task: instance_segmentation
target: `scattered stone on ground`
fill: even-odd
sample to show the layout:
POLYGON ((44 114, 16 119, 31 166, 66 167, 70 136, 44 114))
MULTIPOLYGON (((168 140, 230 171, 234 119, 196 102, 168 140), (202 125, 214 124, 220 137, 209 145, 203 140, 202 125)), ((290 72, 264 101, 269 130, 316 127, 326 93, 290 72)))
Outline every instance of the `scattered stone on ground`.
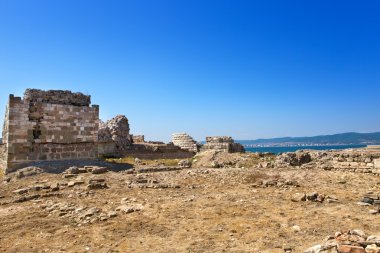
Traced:
POLYGON ((339 253, 380 253, 380 235, 367 236, 363 231, 355 229, 357 230, 351 230, 347 232, 336 232, 334 236, 329 236, 320 244, 311 247, 303 251, 305 253, 330 253, 334 252, 339 253))

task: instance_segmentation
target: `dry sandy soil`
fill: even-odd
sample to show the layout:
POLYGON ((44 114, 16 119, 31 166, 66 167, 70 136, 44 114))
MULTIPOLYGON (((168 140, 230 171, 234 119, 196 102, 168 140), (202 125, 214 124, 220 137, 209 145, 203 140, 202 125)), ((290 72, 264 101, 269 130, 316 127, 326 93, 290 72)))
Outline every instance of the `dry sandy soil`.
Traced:
POLYGON ((321 242, 328 235, 340 230, 360 229, 370 234, 376 234, 380 229, 380 214, 370 215, 368 207, 356 204, 366 192, 380 192, 380 178, 374 175, 312 169, 307 170, 294 168, 280 169, 224 168, 218 169, 192 168, 175 171, 129 174, 125 172, 109 172, 98 175, 84 173, 72 178, 63 178, 61 174, 41 174, 0 183, 0 252, 284 252, 284 248, 292 248, 295 253, 321 242), (321 202, 291 202, 292 195, 297 192, 306 193, 315 191, 322 194, 335 196, 339 201, 335 203, 321 202), (26 193, 13 193, 14 190, 26 187, 50 185, 56 182, 61 183, 60 189, 54 192, 50 189, 30 190, 26 193), (88 190, 86 184, 90 178, 104 178, 108 188, 88 190), (266 187, 260 186, 260 182, 272 179, 282 182, 292 181, 293 185, 277 185, 266 187), (29 196, 35 194, 40 194, 34 199, 17 203, 13 202, 23 196, 29 196), (98 208, 95 214, 90 212, 82 221, 78 217, 94 207, 98 208), (69 187, 64 185, 71 181, 80 181, 85 183, 69 187), (130 209, 125 212, 116 210, 122 203, 130 209), (107 214, 111 214, 116 217, 108 218, 107 214))

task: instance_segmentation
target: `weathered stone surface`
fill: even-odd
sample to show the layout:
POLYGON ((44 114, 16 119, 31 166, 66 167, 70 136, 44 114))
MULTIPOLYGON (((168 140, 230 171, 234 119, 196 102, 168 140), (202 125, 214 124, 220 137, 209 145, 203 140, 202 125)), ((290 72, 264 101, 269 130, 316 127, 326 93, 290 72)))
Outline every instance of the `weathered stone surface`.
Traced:
POLYGON ((185 159, 186 160, 182 160, 178 162, 178 166, 185 168, 190 168, 191 166, 191 162, 189 160, 185 159))
POLYGON ((367 237, 367 241, 372 243, 376 243, 380 244, 380 235, 372 235, 367 237))
POLYGON ((119 206, 116 209, 116 211, 120 211, 126 213, 130 213, 142 210, 143 208, 143 206, 139 204, 130 205, 124 204, 119 206))
POLYGON ((365 252, 368 253, 380 253, 380 247, 375 244, 372 244, 370 245, 365 248, 365 252))
POLYGON ((77 167, 73 167, 75 166, 71 167, 64 172, 67 174, 79 174, 79 168, 77 167))
POLYGON ((343 253, 380 253, 380 249, 378 245, 377 241, 380 237, 376 236, 368 236, 367 241, 366 240, 366 234, 361 230, 355 229, 344 233, 338 232, 335 233, 335 236, 328 236, 321 245, 319 244, 309 248, 303 252, 310 253, 332 252, 343 253))
POLYGON ((306 201, 306 194, 304 193, 296 193, 292 196, 291 200, 294 202, 306 201))
POLYGON ((214 136, 210 137, 206 137, 206 144, 203 145, 201 149, 203 151, 210 150, 214 150, 231 153, 240 152, 245 152, 245 151, 244 147, 240 144, 239 143, 235 143, 232 137, 226 136, 214 136))
POLYGON ((131 138, 129 132, 130 128, 129 127, 128 119, 123 115, 118 115, 112 119, 107 121, 106 124, 109 129, 112 137, 112 139, 116 144, 116 148, 117 146, 118 150, 123 151, 127 149, 131 144, 131 138))
POLYGON ((91 171, 92 174, 100 174, 104 173, 108 171, 108 168, 104 167, 93 167, 91 171))
POLYGON ((31 102, 38 102, 54 104, 72 105, 79 106, 89 106, 91 102, 91 97, 80 93, 74 93, 70 91, 64 90, 50 90, 46 91, 35 89, 26 89, 24 96, 24 100, 31 102))
POLYGON ((366 252, 364 248, 359 246, 345 245, 340 245, 338 248, 338 252, 343 253, 366 253, 366 252))
POLYGON ((94 158, 97 156, 97 136, 99 120, 99 107, 95 105, 90 107, 90 97, 79 93, 73 93, 69 91, 54 90, 46 91, 31 89, 26 89, 23 100, 10 94, 5 117, 3 131, 3 141, 6 146, 6 156, 5 160, 6 168, 6 173, 11 172, 17 169, 22 165, 37 161, 94 158))
POLYGON ((172 141, 174 145, 179 147, 182 149, 187 150, 193 152, 197 152, 198 150, 198 146, 196 142, 192 137, 185 133, 176 133, 172 134, 172 141))
POLYGON ((13 193, 18 194, 22 194, 26 193, 31 189, 29 188, 20 188, 22 189, 18 189, 14 191, 13 192, 13 193))
MULTIPOLYGON (((105 123, 101 123, 99 129, 98 134, 98 138, 99 142, 113 144, 113 146, 106 147, 104 153, 116 154, 120 155, 124 154, 127 150, 131 149, 132 143, 132 138, 129 132, 130 130, 128 120, 124 115, 117 115, 117 116, 109 120, 105 123)), ((103 147, 106 144, 102 144, 103 147)))
POLYGON ((100 121, 99 125, 98 136, 98 141, 101 142, 111 142, 112 140, 112 135, 109 128, 105 122, 100 121))
POLYGON ((276 157, 276 164, 281 167, 282 166, 300 166, 304 164, 306 164, 312 161, 312 159, 310 153, 306 152, 301 151, 297 152, 292 152, 284 153, 276 157))
POLYGON ((303 251, 303 253, 319 253, 321 250, 322 246, 320 245, 317 245, 313 246, 303 251))
POLYGON ((135 143, 145 143, 145 139, 144 135, 131 135, 132 139, 132 142, 135 143))
POLYGON ((373 162, 375 170, 376 169, 380 169, 380 159, 374 159, 373 162))

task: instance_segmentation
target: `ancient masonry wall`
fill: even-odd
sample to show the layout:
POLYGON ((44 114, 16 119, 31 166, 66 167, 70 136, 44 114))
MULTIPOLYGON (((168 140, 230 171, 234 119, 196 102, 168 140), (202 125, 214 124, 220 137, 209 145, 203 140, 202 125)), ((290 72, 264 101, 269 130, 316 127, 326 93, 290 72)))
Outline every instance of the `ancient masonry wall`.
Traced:
POLYGON ((196 143, 192 137, 185 133, 176 133, 172 134, 172 141, 174 145, 179 147, 182 149, 187 150, 192 152, 196 152, 198 151, 198 147, 196 143))
POLYGON ((341 153, 332 158, 332 169, 338 170, 342 170, 354 172, 367 173, 371 173, 375 174, 380 175, 380 153, 375 154, 367 153, 355 153, 351 154, 347 153, 341 153))
POLYGON ((1 168, 6 168, 7 164, 6 163, 7 158, 6 155, 6 146, 4 144, 0 144, 0 170, 1 172, 1 168))
POLYGON ((245 151, 244 147, 240 144, 239 143, 235 143, 232 137, 226 136, 214 136, 210 137, 206 137, 206 144, 203 145, 201 149, 202 151, 209 150, 214 150, 231 153, 240 152, 245 152, 245 151))
POLYGON ((143 135, 131 135, 132 141, 134 143, 145 143, 145 136, 143 135))
POLYGON ((190 158, 194 156, 194 153, 180 148, 172 144, 165 144, 145 143, 140 144, 135 144, 123 155, 137 157, 141 159, 177 159, 190 158))
POLYGON ((33 161, 95 158, 97 155, 97 145, 99 117, 99 108, 96 104, 90 107, 90 96, 86 96, 80 93, 74 93, 67 91, 46 91, 27 89, 23 99, 10 95, 6 111, 5 121, 3 129, 3 142, 5 146, 6 154, 6 161, 8 172, 12 171, 18 164, 23 164, 33 161))

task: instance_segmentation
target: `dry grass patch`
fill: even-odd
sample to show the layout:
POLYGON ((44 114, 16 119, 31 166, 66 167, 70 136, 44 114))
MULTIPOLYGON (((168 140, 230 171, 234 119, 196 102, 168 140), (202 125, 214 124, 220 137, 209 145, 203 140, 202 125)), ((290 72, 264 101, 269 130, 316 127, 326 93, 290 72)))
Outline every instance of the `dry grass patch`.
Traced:
POLYGON ((142 165, 156 165, 173 166, 177 166, 179 161, 182 159, 138 159, 138 161, 136 161, 136 158, 131 156, 127 156, 129 157, 121 158, 112 158, 104 159, 108 162, 117 163, 121 163, 135 165, 141 164, 142 165))

